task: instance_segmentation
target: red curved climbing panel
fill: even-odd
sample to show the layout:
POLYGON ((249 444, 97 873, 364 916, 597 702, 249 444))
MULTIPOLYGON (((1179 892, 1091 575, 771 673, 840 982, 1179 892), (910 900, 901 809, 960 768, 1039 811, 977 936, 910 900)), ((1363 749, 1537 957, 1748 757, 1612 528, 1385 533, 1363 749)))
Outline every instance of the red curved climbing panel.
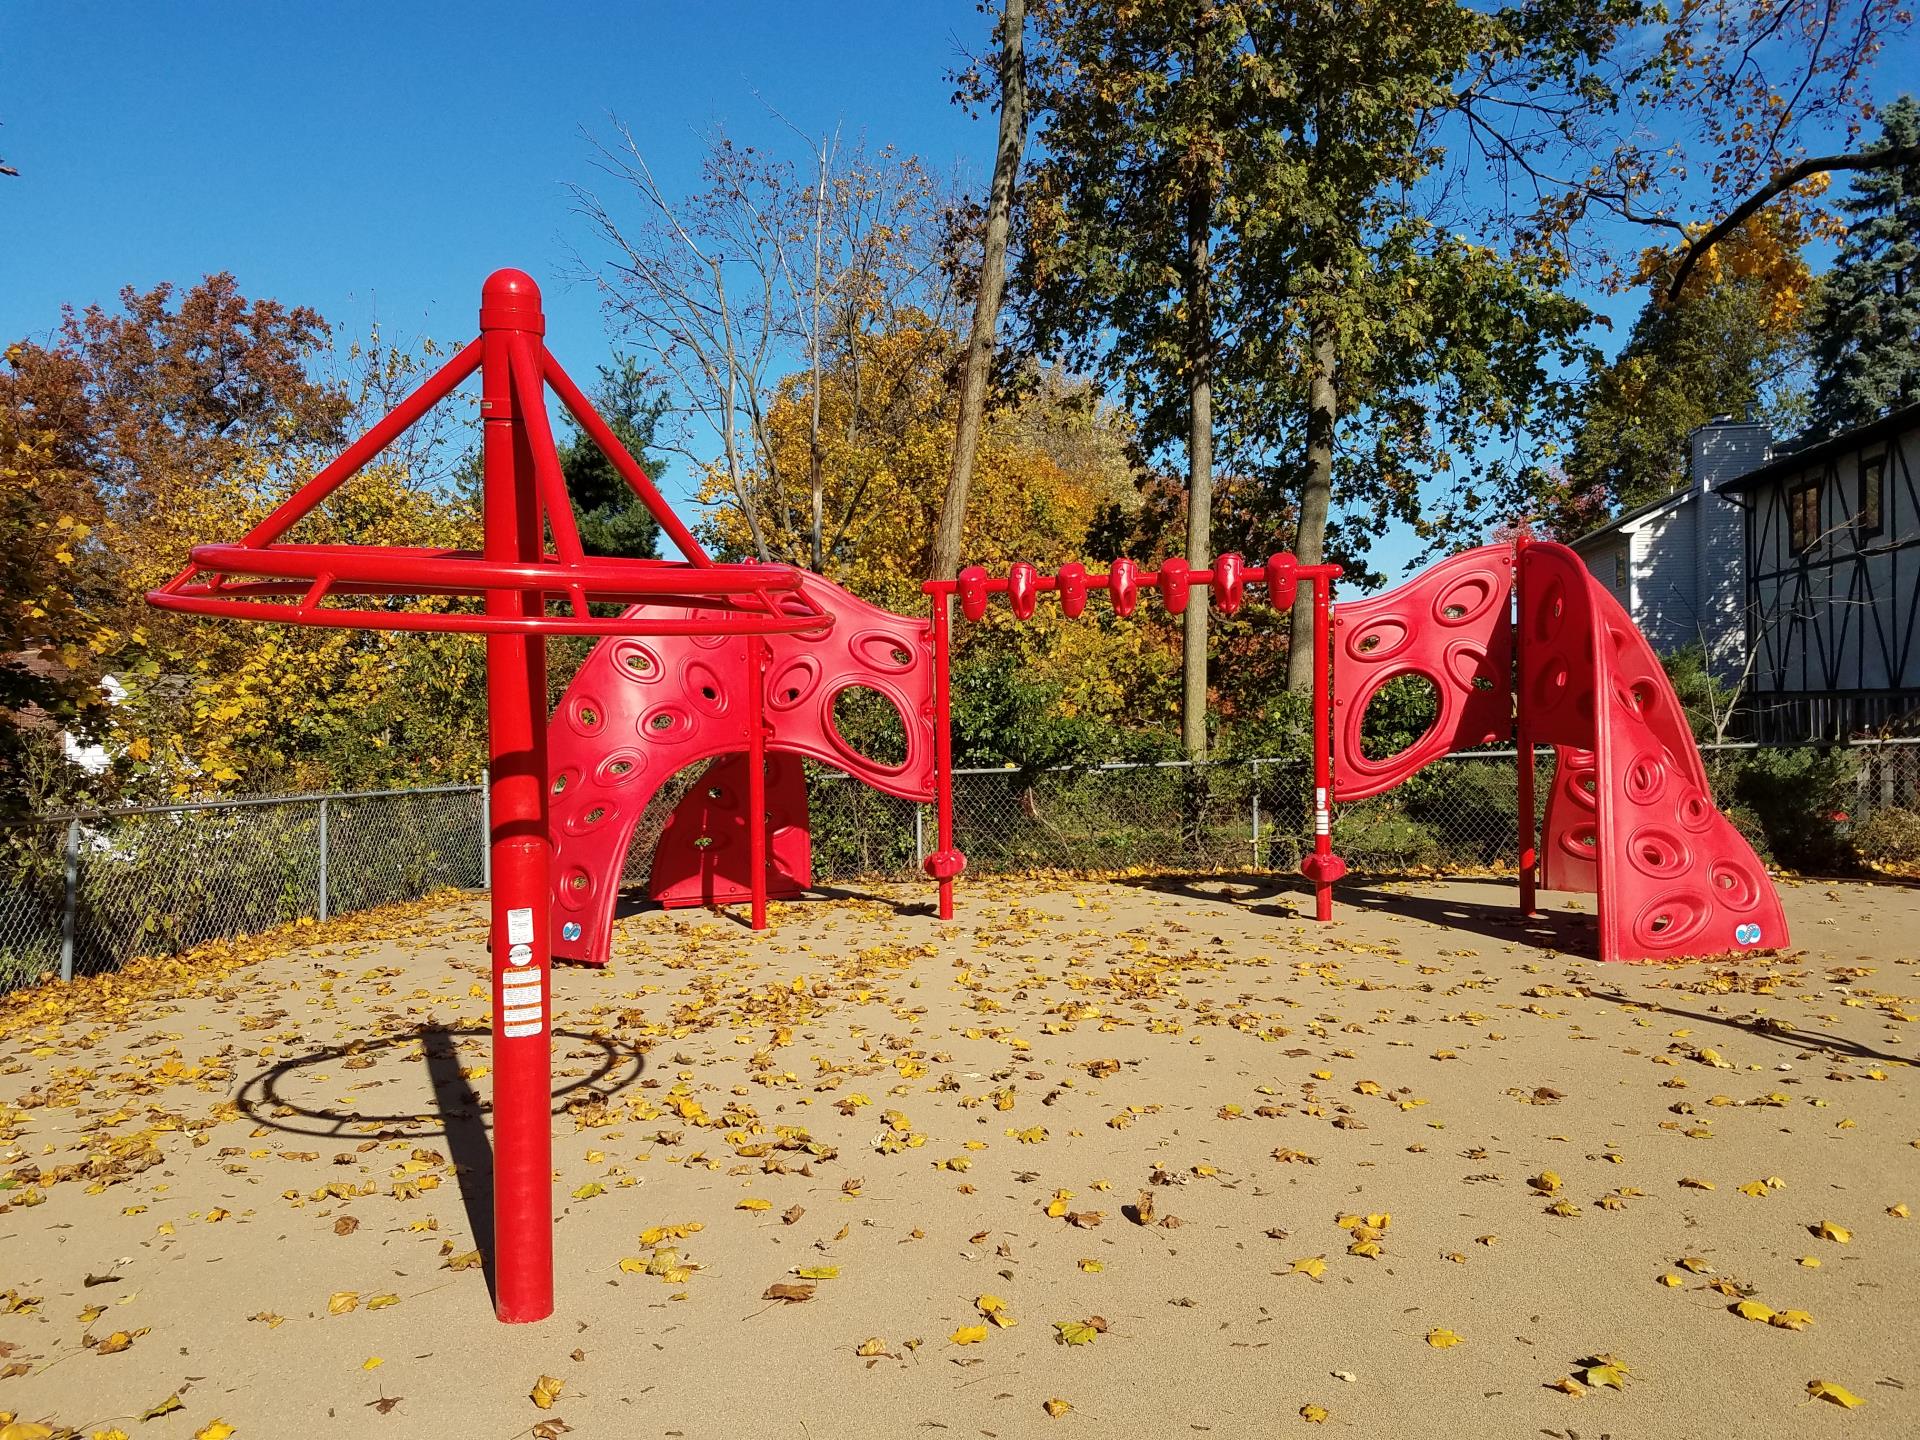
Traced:
POLYGON ((1548 802, 1542 877, 1547 887, 1597 890, 1601 960, 1650 960, 1700 956, 1788 943, 1787 926, 1764 867, 1746 841, 1715 807, 1689 725, 1656 655, 1626 614, 1572 551, 1556 544, 1529 543, 1520 550, 1521 661, 1518 699, 1534 737, 1555 744, 1558 763, 1548 802))
POLYGON ((1398 785, 1423 766, 1451 752, 1512 736, 1512 644, 1510 607, 1513 582, 1513 550, 1507 545, 1480 547, 1442 561, 1405 584, 1374 598, 1335 605, 1332 680, 1334 703, 1334 800, 1349 801, 1377 795, 1398 785), (1422 676, 1432 684, 1437 700, 1437 718, 1424 735, 1395 755, 1371 760, 1362 747, 1362 727, 1368 704, 1383 685, 1403 676, 1422 676))
MULTIPOLYGON (((726 637, 647 636, 608 639, 595 648, 570 684, 548 726, 551 784, 550 823, 554 848, 553 951, 560 958, 604 964, 622 869, 635 827, 662 783, 688 765, 748 750, 750 641, 726 637)), ((919 802, 932 799, 934 783, 933 664, 930 623, 872 606, 817 575, 803 573, 799 597, 832 618, 827 632, 765 636, 764 711, 767 749, 825 762, 888 794, 919 802), (897 765, 885 765, 853 749, 833 723, 835 701, 849 689, 874 690, 896 709, 906 736, 906 757, 897 765)), ((772 787, 768 797, 776 831, 806 820, 780 810, 772 787)), ((736 850, 738 882, 747 881, 744 844, 736 850)))
MULTIPOLYGON (((750 901, 749 759, 741 753, 716 758, 678 804, 659 835, 649 879, 651 897, 666 908, 726 905, 750 901)), ((766 756, 766 896, 771 899, 794 899, 812 885, 807 792, 803 764, 797 755, 775 752, 766 756)))

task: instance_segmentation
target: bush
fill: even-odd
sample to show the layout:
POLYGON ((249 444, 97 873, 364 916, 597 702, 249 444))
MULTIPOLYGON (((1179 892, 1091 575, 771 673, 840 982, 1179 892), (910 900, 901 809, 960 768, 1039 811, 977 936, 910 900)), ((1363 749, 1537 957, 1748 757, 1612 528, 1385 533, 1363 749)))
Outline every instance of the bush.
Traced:
POLYGON ((1335 850, 1361 871, 1387 871, 1437 868, 1441 861, 1441 842, 1430 828, 1396 809, 1370 808, 1348 813, 1335 822, 1335 850))
POLYGON ((1754 751, 1734 766, 1731 792, 1719 798, 1749 811, 1765 836, 1767 849, 1779 864, 1792 870, 1830 872, 1852 868, 1856 858, 1844 829, 1855 788, 1857 759, 1844 750, 1815 748, 1777 749, 1764 748, 1754 751))
POLYGON ((1903 866, 1920 865, 1920 814, 1910 809, 1892 807, 1877 812, 1854 828, 1851 837, 1853 847, 1862 859, 1874 864, 1903 866))

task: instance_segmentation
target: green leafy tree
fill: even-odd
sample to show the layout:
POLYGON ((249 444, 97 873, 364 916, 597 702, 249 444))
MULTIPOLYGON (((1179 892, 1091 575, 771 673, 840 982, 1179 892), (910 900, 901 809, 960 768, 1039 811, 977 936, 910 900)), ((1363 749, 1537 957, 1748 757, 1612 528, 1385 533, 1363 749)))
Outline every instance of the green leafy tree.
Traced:
MULTIPOLYGON (((1566 267, 1553 254, 1505 252, 1458 234, 1495 228, 1487 215, 1463 210, 1443 169, 1443 128, 1510 104, 1540 116, 1580 116, 1611 101, 1593 66, 1633 11, 1609 0, 1486 11, 1444 0, 1410 4, 1296 3, 1062 4, 1040 11, 1034 91, 1043 157, 1030 188, 1024 277, 1034 338, 1101 366, 1141 407, 1150 444, 1185 438, 1189 459, 1189 549, 1206 550, 1214 447, 1240 472, 1262 475, 1295 517, 1294 552, 1310 563, 1324 559, 1340 513, 1349 557, 1392 518, 1405 518, 1437 541, 1478 526, 1545 477, 1521 441, 1565 413, 1572 392, 1560 375, 1584 360, 1585 307, 1559 291, 1566 267)), ((1293 647, 1288 682, 1299 689, 1311 682, 1307 647, 1293 647)), ((1312 603, 1304 592, 1293 622, 1303 632, 1312 603)))
MULTIPOLYGON (((1920 158, 1899 167, 1860 173, 1853 179, 1851 196, 1837 205, 1848 221, 1847 234, 1825 283, 1813 330, 1817 373, 1812 428, 1815 434, 1830 434, 1868 422, 1893 409, 1920 401, 1920 158)), ((1884 111, 1882 148, 1920 145, 1920 103, 1905 95, 1884 111)))
MULTIPOLYGON (((625 558, 657 557, 661 531, 658 522, 595 443, 576 427, 572 438, 560 450, 561 466, 584 550, 589 554, 625 558)), ((666 402, 646 380, 632 356, 618 355, 613 366, 599 366, 600 384, 592 398, 617 438, 657 483, 665 464, 649 452, 666 402)))
POLYGON ((1667 494, 1687 483, 1688 434, 1717 415, 1758 415, 1786 434, 1804 423, 1808 311, 1814 283, 1802 253, 1805 236, 1790 212, 1761 213, 1713 250, 1674 299, 1667 298, 1671 258, 1661 251, 1649 254, 1649 295, 1624 345, 1612 362, 1593 371, 1581 392, 1577 427, 1565 469, 1565 486, 1548 499, 1546 519, 1556 535, 1578 535, 1618 511, 1667 494))

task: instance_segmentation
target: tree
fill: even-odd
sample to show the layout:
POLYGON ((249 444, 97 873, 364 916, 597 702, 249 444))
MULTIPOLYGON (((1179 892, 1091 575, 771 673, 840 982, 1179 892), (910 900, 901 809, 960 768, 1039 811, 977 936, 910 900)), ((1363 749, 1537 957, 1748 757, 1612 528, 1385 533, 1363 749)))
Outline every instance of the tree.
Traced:
MULTIPOLYGON (((1565 408, 1568 388, 1559 373, 1581 361, 1586 308, 1559 292, 1563 264, 1468 241, 1448 221, 1480 227, 1441 172, 1440 132, 1467 102, 1486 107, 1533 92, 1535 108, 1571 111, 1601 103, 1599 90, 1565 82, 1618 26, 1608 2, 1486 14, 1462 4, 1188 3, 1151 9, 1125 4, 1049 5, 1039 30, 1049 43, 1035 110, 1048 116, 1031 193, 1028 277, 1035 337, 1096 361, 1146 407, 1149 440, 1167 442, 1176 395, 1189 453, 1189 544, 1203 550, 1213 447, 1240 473, 1265 477, 1296 521, 1294 551, 1309 564, 1322 560, 1340 523, 1349 560, 1392 518, 1405 518, 1436 542, 1484 524, 1500 503, 1541 475, 1522 442, 1565 408), (1435 517, 1423 487, 1436 479, 1451 491, 1435 517)), ((1291 646, 1289 684, 1311 684, 1310 648, 1291 646)), ((1312 603, 1302 592, 1293 631, 1305 636, 1312 603)), ((1191 688, 1189 719, 1205 695, 1191 688)))
MULTIPOLYGON (((68 311, 51 345, 14 344, 0 378, 0 439, 10 439, 2 523, 38 559, 17 574, 34 642, 60 660, 80 729, 117 756, 109 783, 136 798, 470 777, 479 772, 484 730, 479 648, 452 638, 217 624, 149 609, 142 595, 178 571, 194 543, 244 534, 337 451, 348 426, 368 423, 394 389, 408 389, 432 351, 404 355, 376 342, 332 352, 330 331, 316 311, 243 296, 231 275, 214 275, 187 289, 124 290, 119 310, 68 311), (125 690, 117 704, 104 704, 99 685, 110 672, 125 690)), ((294 530, 293 540, 472 547, 479 542, 478 508, 433 467, 434 434, 384 455, 294 530)))
MULTIPOLYGON (((1032 113, 1042 122, 1041 151, 1026 204, 1021 280, 1029 339, 1044 352, 1057 352, 1119 384, 1139 411, 1150 450, 1180 443, 1187 458, 1187 562, 1200 567, 1212 558, 1213 388, 1223 351, 1231 346, 1239 251, 1215 246, 1223 207, 1246 204, 1262 192, 1263 157, 1244 142, 1239 51, 1247 39, 1241 7, 1196 0, 1145 7, 1112 0, 1068 4, 1050 0, 1037 10, 1035 58, 1028 84, 1032 113)), ((1196 591, 1184 618, 1181 738, 1189 759, 1206 758, 1208 597, 1196 591)))
MULTIPOLYGON (((648 558, 657 556, 661 526, 596 444, 576 426, 572 437, 560 450, 561 468, 584 550, 587 554, 629 558, 648 558)), ((647 381, 630 355, 619 355, 612 367, 599 366, 601 383, 593 398, 599 411, 621 443, 657 483, 665 465, 648 454, 665 401, 647 381)))
POLYGON ((1822 289, 1822 297, 1813 327, 1817 377, 1813 403, 1813 433, 1828 435, 1872 420, 1893 409, 1920 401, 1920 103, 1905 95, 1884 111, 1881 149, 1906 149, 1912 156, 1899 168, 1859 173, 1853 180, 1852 195, 1838 204, 1849 221, 1846 236, 1822 289))
POLYGON ((975 308, 965 354, 953 459, 930 561, 930 578, 948 578, 957 570, 970 482, 982 420, 1005 277, 1005 265, 1014 186, 1020 164, 1027 124, 1024 53, 1026 0, 1004 0, 999 29, 999 125, 994 167, 986 216, 975 308))
POLYGON ((909 310, 948 330, 958 306, 946 260, 951 206, 921 162, 888 149, 842 151, 836 138, 811 145, 811 176, 803 183, 794 165, 716 135, 710 142, 699 193, 675 202, 659 185, 632 133, 616 122, 614 142, 596 145, 597 166, 628 191, 635 215, 583 185, 572 186, 577 208, 604 248, 600 262, 581 261, 583 270, 601 290, 610 324, 639 353, 643 377, 666 393, 679 426, 658 442, 704 467, 712 459, 749 536, 748 554, 773 559, 768 532, 805 533, 806 548, 779 558, 821 569, 834 540, 820 462, 827 441, 824 416, 810 415, 806 449, 775 452, 768 426, 777 383, 800 362, 817 375, 829 349, 858 363, 860 336, 892 330, 909 310), (805 485, 797 494, 787 467, 796 465, 805 485))
MULTIPOLYGON (((700 498, 713 507, 702 534, 722 556, 765 553, 790 563, 806 563, 813 524, 804 500, 816 483, 809 466, 818 423, 818 483, 825 523, 821 572, 873 602, 909 612, 925 605, 920 590, 955 439, 958 405, 951 381, 961 349, 953 332, 910 310, 889 331, 830 337, 816 390, 811 369, 790 373, 776 385, 765 422, 766 471, 747 474, 751 491, 764 499, 757 539, 722 462, 711 464, 700 498)), ((970 506, 962 539, 965 556, 990 567, 1024 559, 1047 565, 1075 556, 1102 504, 1127 503, 1132 494, 1129 441, 1123 419, 1084 387, 1045 372, 1027 378, 1014 399, 1004 395, 987 413, 976 466, 976 504, 970 506)))
POLYGON ((1767 211, 1712 251, 1675 299, 1668 299, 1673 257, 1663 250, 1647 252, 1648 296, 1625 345, 1610 364, 1593 372, 1583 389, 1578 426, 1565 468, 1566 486, 1552 501, 1551 525, 1563 537, 1578 534, 1617 512, 1683 487, 1688 481, 1688 435, 1717 415, 1759 415, 1783 433, 1796 429, 1805 406, 1800 394, 1807 353, 1806 323, 1813 280, 1802 254, 1804 218, 1767 211))

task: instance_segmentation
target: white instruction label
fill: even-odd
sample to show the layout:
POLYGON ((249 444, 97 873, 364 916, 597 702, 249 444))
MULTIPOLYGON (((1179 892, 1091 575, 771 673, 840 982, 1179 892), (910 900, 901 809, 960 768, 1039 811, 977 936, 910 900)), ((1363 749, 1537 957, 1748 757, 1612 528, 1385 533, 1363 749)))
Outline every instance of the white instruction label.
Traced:
POLYGON ((507 914, 507 938, 509 944, 531 944, 534 939, 533 911, 530 907, 510 909, 507 914))

